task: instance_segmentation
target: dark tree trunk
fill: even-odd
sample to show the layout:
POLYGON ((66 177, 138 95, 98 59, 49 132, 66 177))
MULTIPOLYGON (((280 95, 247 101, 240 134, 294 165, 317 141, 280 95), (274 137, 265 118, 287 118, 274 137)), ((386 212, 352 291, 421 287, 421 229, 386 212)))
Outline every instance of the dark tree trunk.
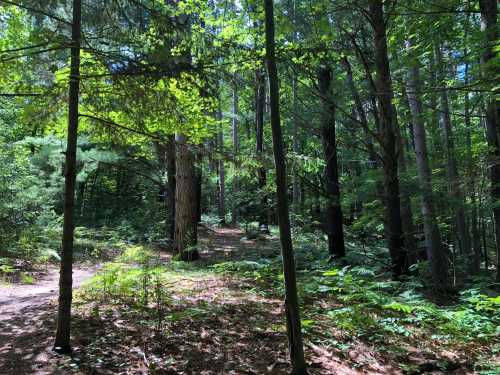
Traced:
POLYGON ((167 230, 167 234, 170 239, 174 240, 175 232, 175 205, 176 197, 175 199, 176 191, 176 158, 175 135, 169 135, 166 145, 166 173, 167 171, 166 202, 167 218, 166 222, 167 230))
POLYGON ((196 188, 195 163, 193 151, 187 141, 187 138, 183 135, 178 134, 176 137, 176 190, 175 243, 175 250, 181 260, 191 261, 199 258, 198 251, 194 248, 197 243, 197 211, 196 188))
MULTIPOLYGON (((295 160, 300 153, 299 122, 298 111, 298 100, 297 75, 294 71, 292 78, 292 131, 293 151, 295 156, 295 160)), ((299 166, 296 160, 292 165, 292 204, 293 202, 292 210, 294 214, 292 218, 292 224, 295 225, 295 219, 300 212, 302 199, 299 174, 299 166)), ((297 41, 297 16, 296 1, 294 0, 292 2, 293 27, 292 36, 292 40, 295 44, 297 41)))
POLYGON ((73 254, 75 203, 76 163, 77 137, 78 133, 78 111, 80 76, 80 49, 81 27, 81 0, 73 0, 72 42, 71 51, 68 115, 67 145, 65 159, 65 192, 62 246, 59 287, 59 298, 57 328, 54 346, 54 350, 60 353, 71 353, 70 337, 72 292, 72 272, 73 254))
POLYGON ((323 65, 319 68, 318 75, 318 79, 319 91, 322 103, 321 118, 321 128, 322 140, 325 163, 325 190, 327 197, 325 224, 325 228, 328 238, 328 243, 329 253, 336 257, 341 257, 345 256, 344 236, 343 227, 343 217, 340 198, 340 190, 338 166, 337 154, 335 120, 335 107, 331 93, 332 70, 330 66, 323 65))
POLYGON ((279 224, 285 286, 285 305, 288 337, 291 362, 294 375, 306 375, 307 371, 304 357, 298 299, 296 283, 296 274, 294 257, 291 234, 287 193, 286 168, 283 146, 283 139, 281 131, 279 100, 279 87, 278 76, 275 58, 274 31, 273 0, 265 0, 265 22, 266 44, 266 55, 270 85, 270 98, 271 120, 276 175, 278 220, 279 224))
POLYGON ((256 153, 259 164, 258 171, 258 184, 261 197, 261 206, 259 216, 259 227, 262 232, 267 233, 269 232, 268 227, 268 199, 266 191, 267 179, 266 170, 264 164, 263 145, 264 147, 264 122, 265 100, 265 76, 263 72, 257 69, 256 74, 256 106, 255 111, 256 117, 255 121, 256 125, 256 153))
POLYGON ((378 109, 380 125, 382 158, 384 175, 385 199, 386 212, 385 219, 386 236, 392 261, 392 270, 395 278, 407 272, 407 256, 404 244, 400 205, 400 194, 398 172, 398 164, 396 150, 396 139, 394 125, 394 117, 392 105, 392 87, 386 41, 386 25, 383 12, 383 0, 370 0, 369 10, 374 33, 375 66, 377 75, 376 84, 377 96, 379 108, 378 109))
MULTIPOLYGON (((474 164, 472 148, 472 130, 470 102, 470 93, 466 92, 464 96, 464 122, 466 134, 466 177, 468 193, 470 200, 471 211, 470 216, 471 237, 472 251, 472 258, 468 260, 469 271, 471 275, 475 275, 480 271, 481 257, 481 242, 479 230, 478 212, 476 194, 476 182, 475 180, 477 175, 476 168, 474 164)), ((468 37, 469 16, 468 16, 465 33, 465 39, 466 47, 464 50, 464 55, 468 55, 469 51, 467 47, 468 37)), ((469 63, 466 61, 464 76, 465 85, 469 85, 469 63)))
MULTIPOLYGON (((490 169, 491 189, 491 197, 493 205, 493 213, 496 242, 497 264, 497 273, 496 280, 500 283, 500 141, 498 121, 500 116, 499 111, 499 104, 492 92, 486 102, 486 118, 487 138, 490 149, 491 165, 490 169)), ((482 19, 481 29, 484 31, 486 47, 482 58, 483 74, 485 78, 494 77, 496 72, 494 63, 495 56, 494 47, 497 42, 497 0, 480 0, 480 7, 482 19)))
MULTIPOLYGON (((464 120, 466 133, 467 167, 467 179, 468 193, 470 197, 471 213, 471 230, 472 238, 471 238, 473 254, 472 259, 468 259, 469 263, 469 270, 472 275, 479 273, 481 260, 481 242, 479 230, 478 212, 476 194, 476 185, 475 181, 477 173, 472 154, 472 134, 471 136, 472 126, 470 116, 470 102, 469 93, 467 92, 464 99, 464 120)), ((466 64, 465 72, 466 80, 466 85, 468 81, 468 65, 466 64)))
MULTIPOLYGON (((406 184, 402 184, 401 191, 401 208, 402 226, 404 234, 405 246, 407 253, 407 260, 408 266, 412 264, 416 264, 421 258, 417 252, 417 245, 415 235, 415 227, 413 217, 413 212, 411 206, 411 196, 409 188, 406 184)), ((395 107, 393 106, 397 144, 397 151, 399 167, 399 172, 400 180, 402 180, 401 176, 405 176, 407 173, 407 167, 406 163, 404 143, 395 107)))

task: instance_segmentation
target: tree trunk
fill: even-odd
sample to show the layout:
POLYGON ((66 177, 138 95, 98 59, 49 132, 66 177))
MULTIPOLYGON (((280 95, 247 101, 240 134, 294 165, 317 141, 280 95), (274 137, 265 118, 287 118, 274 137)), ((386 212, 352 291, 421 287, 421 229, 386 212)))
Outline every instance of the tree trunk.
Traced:
MULTIPOLYGON (((417 251, 417 245, 415 235, 415 228, 411 203, 411 197, 408 186, 403 183, 401 189, 401 210, 402 226, 404 234, 405 246, 407 253, 407 261, 408 265, 415 264, 421 259, 417 251)), ((395 122, 396 139, 399 168, 399 173, 400 181, 407 173, 407 169, 404 143, 397 115, 396 109, 393 105, 393 110, 395 122)))
MULTIPOLYGON (((460 183, 454 145, 453 132, 449 106, 448 94, 446 90, 441 90, 439 96, 440 105, 441 121, 447 158, 447 172, 450 192, 454 214, 454 219, 457 235, 460 253, 466 256, 468 260, 471 256, 471 247, 469 234, 465 219, 464 198, 460 183)), ((442 52, 440 47, 436 43, 435 48, 435 55, 436 65, 439 70, 438 73, 440 85, 444 86, 445 76, 443 69, 442 52)))
POLYGON ((385 219, 386 236, 392 261, 392 270, 395 278, 407 272, 407 256, 404 244, 400 206, 398 168, 398 164, 396 152, 396 139, 394 125, 394 116, 392 106, 392 87, 386 41, 386 25, 383 13, 383 0, 370 0, 369 10, 374 33, 375 66, 377 74, 376 85, 379 110, 380 132, 382 136, 382 158, 384 173, 385 201, 386 210, 385 219))
POLYGON ((176 191, 176 156, 175 135, 169 135, 167 139, 166 148, 166 160, 167 182, 166 195, 167 193, 166 202, 166 211, 167 217, 166 221, 167 233, 170 239, 174 240, 175 234, 175 205, 176 197, 175 199, 176 191))
POLYGON ((265 23, 266 45, 266 55, 270 85, 270 100, 271 122, 276 174, 278 218, 279 224, 285 286, 285 304, 288 338, 293 374, 298 375, 306 375, 307 371, 304 357, 297 290, 295 265, 290 226, 287 193, 286 169, 280 120, 279 95, 279 87, 278 76, 275 58, 274 31, 273 0, 265 0, 265 23))
MULTIPOLYGON (((486 101, 486 118, 487 138, 490 151, 491 164, 490 168, 491 192, 496 242, 497 264, 497 270, 496 281, 500 283, 500 145, 498 120, 500 116, 498 103, 492 91, 486 101)), ((481 23, 481 28, 485 35, 485 44, 486 44, 482 58, 483 72, 483 78, 488 79, 495 76, 496 71, 494 46, 497 42, 497 0, 480 0, 480 6, 482 22, 481 23)))
MULTIPOLYGON (((224 225, 226 224, 225 215, 225 168, 224 161, 225 157, 224 148, 224 136, 222 123, 220 123, 219 126, 218 139, 217 143, 219 148, 218 168, 219 174, 219 196, 218 203, 219 201, 218 210, 219 220, 220 224, 224 225)), ((222 114, 220 106, 220 102, 219 105, 217 116, 218 121, 222 121, 222 114)))
POLYGON ((377 156, 372 140, 372 136, 370 133, 366 112, 364 108, 358 91, 355 85, 353 77, 352 70, 351 66, 346 56, 341 61, 341 62, 346 72, 347 78, 347 82, 352 98, 353 98, 356 111, 361 126, 362 126, 365 136, 365 140, 366 146, 368 153, 368 160, 370 168, 378 168, 378 160, 377 156))
POLYGON ((299 168, 297 158, 300 153, 300 140, 298 130, 299 129, 297 111, 298 111, 297 96, 297 80, 294 74, 292 81, 292 113, 293 123, 292 127, 293 147, 294 157, 295 155, 292 171, 292 193, 293 211, 296 216, 300 213, 301 203, 302 198, 301 195, 301 191, 299 173, 299 168))
POLYGON ((195 153, 196 154, 195 171, 195 183, 196 215, 196 223, 201 223, 202 219, 202 193, 203 171, 203 153, 201 147, 202 146, 198 146, 195 153))
MULTIPOLYGON (((292 224, 295 225, 295 218, 300 212, 302 196, 301 195, 301 191, 299 173, 299 166, 297 162, 297 158, 300 152, 299 124, 299 120, 297 114, 298 110, 298 101, 297 78, 296 73, 293 71, 292 82, 292 136, 294 157, 294 161, 292 171, 292 195, 293 211, 292 224)), ((297 41, 297 19, 296 0, 292 0, 293 27, 292 34, 292 41, 295 45, 297 41)))
MULTIPOLYGON (((472 127, 470 113, 470 99, 469 92, 466 92, 464 98, 464 122, 466 134, 466 146, 467 174, 466 178, 469 197, 470 197, 471 214, 471 232, 472 236, 471 240, 472 246, 472 259, 468 259, 469 265, 469 270, 470 274, 475 275, 480 271, 481 257, 481 242, 479 228, 478 213, 476 195, 476 185, 475 180, 477 174, 473 159, 472 146, 472 127)), ((469 64, 466 62, 464 76, 465 85, 468 85, 469 81, 469 64)), ((464 52, 464 56, 468 54, 467 47, 464 52)))
POLYGON ((64 214, 61 261, 60 266, 59 295, 57 326, 54 348, 56 352, 67 354, 71 352, 70 336, 72 293, 72 275, 74 228, 76 168, 76 157, 79 115, 78 111, 80 76, 80 49, 81 27, 81 0, 73 0, 72 42, 71 49, 68 113, 67 144, 65 159, 65 189, 64 214))
POLYGON ((269 233, 268 226, 268 201, 266 189, 267 182, 267 176, 264 164, 263 146, 264 134, 264 121, 265 99, 265 76, 263 72, 257 69, 256 74, 256 128, 256 153, 259 164, 258 171, 258 176, 259 194, 261 194, 261 206, 259 216, 259 228, 261 232, 269 233))
POLYGON ((197 243, 197 211, 196 192, 196 185, 194 155, 187 141, 186 135, 177 134, 175 138, 176 144, 176 200, 175 204, 176 208, 175 225, 175 249, 180 259, 188 261, 199 259, 198 251, 194 248, 197 243))
POLYGON ((238 95, 237 86, 236 82, 233 83, 232 108, 232 127, 233 149, 233 156, 234 170, 232 184, 232 202, 231 221, 233 226, 236 226, 238 222, 238 174, 240 166, 238 161, 239 151, 238 117, 239 113, 238 106, 238 102, 239 100, 238 95))
MULTIPOLYGON (((376 170, 380 168, 379 158, 376 151, 373 141, 373 134, 369 127, 365 109, 364 108, 358 91, 354 82, 351 65, 346 57, 341 60, 341 62, 346 72, 347 78, 347 83, 352 97, 354 101, 357 116, 364 133, 364 142, 367 152, 369 169, 376 170)), ((376 194, 378 199, 384 199, 384 187, 377 175, 375 183, 376 194)), ((376 124, 378 124, 378 113, 374 109, 373 114, 376 124)), ((379 125, 376 125, 377 131, 379 131, 379 125)), ((365 74, 369 75, 368 70, 365 74)))
MULTIPOLYGON (((421 204, 427 255, 431 265, 432 276, 434 283, 437 288, 444 288, 447 284, 447 274, 448 267, 444 251, 441 242, 441 238, 435 214, 435 210, 433 198, 431 174, 428 157, 425 127, 423 121, 423 116, 422 103, 419 97, 419 68, 417 62, 410 68, 409 75, 407 92, 413 119, 413 125, 415 141, 415 148, 417 167, 421 189, 421 204)), ((407 48, 411 48, 411 44, 407 42, 407 48)))
POLYGON ((337 152, 336 140, 335 117, 335 106, 330 92, 331 88, 332 74, 331 66, 322 65, 319 69, 318 74, 318 79, 319 91, 322 103, 321 116, 321 128, 322 140, 325 163, 325 191, 327 195, 325 224, 325 228, 328 238, 328 244, 329 252, 332 256, 339 257, 345 256, 345 251, 343 225, 343 217, 340 198, 340 191, 337 152))

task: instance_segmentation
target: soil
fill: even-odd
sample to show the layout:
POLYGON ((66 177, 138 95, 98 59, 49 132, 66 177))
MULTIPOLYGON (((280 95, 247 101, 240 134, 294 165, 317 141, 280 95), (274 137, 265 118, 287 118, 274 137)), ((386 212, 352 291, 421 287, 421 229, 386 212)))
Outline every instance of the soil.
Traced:
MULTIPOLYGON (((31 285, 16 283, 9 284, 5 283, 0 284, 0 374, 14 374, 18 375, 31 374, 50 374, 57 373, 52 367, 52 363, 55 353, 52 352, 53 338, 55 327, 55 318, 57 307, 59 269, 54 266, 49 266, 44 270, 35 273, 35 283, 31 285)), ((76 289, 87 279, 91 277, 96 271, 96 267, 83 267, 75 266, 73 272, 73 284, 76 289)))

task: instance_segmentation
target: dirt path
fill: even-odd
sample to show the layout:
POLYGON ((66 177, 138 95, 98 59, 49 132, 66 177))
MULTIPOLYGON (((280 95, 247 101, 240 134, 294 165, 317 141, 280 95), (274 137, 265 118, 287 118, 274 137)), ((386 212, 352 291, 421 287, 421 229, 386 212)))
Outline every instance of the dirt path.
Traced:
MULTIPOLYGON (((0 374, 40 374, 59 373, 52 370, 44 370, 49 362, 53 360, 53 355, 51 351, 53 333, 55 328, 55 316, 57 308, 57 303, 59 272, 57 267, 50 267, 34 285, 8 284, 0 284, 0 374)), ((84 281, 92 276, 96 271, 96 267, 83 268, 75 267, 73 274, 74 287, 78 288, 84 281)))
MULTIPOLYGON (((17 314, 21 313, 26 307, 32 308, 46 304, 57 297, 59 277, 59 270, 55 267, 50 267, 47 272, 33 285, 19 284, 0 284, 0 321, 4 321, 10 319, 17 314)), ((73 272, 73 284, 76 289, 87 279, 91 277, 95 272, 97 268, 80 268, 76 267, 73 272)))

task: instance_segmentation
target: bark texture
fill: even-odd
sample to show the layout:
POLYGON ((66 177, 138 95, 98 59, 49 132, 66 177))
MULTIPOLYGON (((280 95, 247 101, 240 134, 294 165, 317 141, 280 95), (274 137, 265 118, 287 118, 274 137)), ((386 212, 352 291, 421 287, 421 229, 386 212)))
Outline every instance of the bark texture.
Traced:
POLYGON ((321 65, 318 71, 318 83, 320 95, 322 103, 321 118, 321 131, 324 157, 326 165, 324 175, 325 179, 326 205, 325 228, 328 238, 328 243, 329 253, 336 257, 341 257, 345 256, 345 251, 343 225, 343 216, 340 199, 340 190, 338 166, 335 121, 335 107, 331 93, 332 71, 331 67, 327 65, 321 65))
MULTIPOLYGON (((497 282, 500 282, 500 141, 498 121, 500 116, 499 111, 499 105, 493 94, 486 99, 486 119, 487 137, 490 150, 490 154, 491 162, 490 167, 491 193, 496 240, 497 264, 497 282)), ((495 67, 492 63, 495 58, 494 46, 497 41, 497 0, 480 0, 480 7, 482 21, 481 28, 485 35, 485 44, 486 44, 482 58, 483 72, 485 79, 495 75, 495 67)))
POLYGON ((258 161, 260 165, 257 172, 258 174, 258 183, 261 196, 261 207, 259 213, 259 227, 262 232, 269 233, 268 226, 268 199, 266 191, 265 191, 267 183, 267 175, 264 163, 264 156, 263 152, 264 148, 264 122, 265 100, 265 75, 259 68, 256 72, 256 107, 255 112, 256 116, 255 120, 256 128, 256 152, 258 161))
MULTIPOLYGON (((226 211, 225 206, 225 167, 224 160, 225 156, 224 141, 224 134, 222 124, 219 124, 218 141, 217 139, 219 157, 218 161, 219 181, 219 196, 218 203, 219 201, 218 209, 219 221, 222 225, 226 225, 225 215, 226 211)), ((217 115, 217 119, 222 122, 222 114, 221 109, 219 103, 219 107, 217 115)))
MULTIPOLYGON (((440 288, 446 286, 447 282, 447 260, 441 242, 441 237, 436 217, 433 197, 432 186, 431 171, 429 163, 426 139, 426 132, 423 120, 423 116, 422 103, 419 97, 419 68, 417 63, 414 63, 409 72, 407 90, 410 107, 412 114, 415 143, 415 150, 418 174, 420 183, 421 193, 421 205, 427 256, 431 264, 432 277, 435 285, 440 288)), ((411 43, 407 42, 407 48, 411 47, 411 43)))
POLYGON ((277 202, 284 277, 285 283, 285 305, 290 356, 294 375, 306 375, 307 371, 304 357, 298 299, 296 283, 296 274, 294 256, 291 235, 287 194, 286 169, 280 120, 279 95, 279 84, 275 56, 273 0, 265 0, 265 23, 266 45, 266 56, 270 85, 270 99, 271 121, 274 155, 276 172, 277 202))
MULTIPOLYGON (((469 259, 471 256, 471 241, 466 222, 464 204, 464 198, 457 164, 455 147, 448 95, 447 90, 441 90, 439 95, 440 107, 441 126, 443 131, 443 136, 447 158, 447 172, 450 196, 452 200, 454 223, 456 229, 459 248, 461 254, 466 255, 469 259)), ((435 57, 437 65, 439 69, 437 73, 440 84, 444 86, 445 82, 444 62, 443 61, 441 47, 435 44, 435 57)))
POLYGON ((167 178, 166 195, 166 210, 167 218, 166 223, 167 229, 167 233, 170 239, 174 240, 175 234, 175 217, 176 173, 176 157, 175 136, 171 134, 168 138, 166 145, 166 154, 165 152, 167 178))
POLYGON ((176 205, 175 228, 175 249, 180 259, 188 261, 199 259, 198 251, 194 248, 197 243, 197 205, 196 192, 195 157, 185 135, 177 134, 176 137, 176 205))
POLYGON ((393 95, 386 40, 386 23, 384 17, 382 0, 369 0, 369 12, 374 33, 373 37, 375 58, 375 67, 377 75, 375 83, 377 91, 376 95, 378 103, 378 115, 380 126, 382 159, 384 174, 385 200, 385 230, 392 262, 392 270, 395 278, 407 272, 406 251, 404 245, 400 204, 400 194, 396 148, 396 141, 392 103, 393 95))
POLYGON ((239 144, 238 121, 238 116, 239 112, 238 105, 239 98, 238 97, 238 89, 236 83, 233 83, 232 102, 232 130, 233 152, 233 160, 235 171, 233 175, 232 184, 232 191, 233 199, 232 197, 231 216, 231 222, 233 226, 236 226, 238 222, 238 203, 237 199, 238 191, 238 171, 240 166, 238 161, 239 151, 239 144))
POLYGON ((72 294, 72 272, 73 258, 75 203, 76 163, 76 159, 78 128, 78 110, 80 79, 80 51, 81 29, 81 0, 73 0, 73 11, 72 34, 69 89, 68 115, 67 144, 65 159, 65 184, 64 215, 59 287, 58 313, 56 334, 54 346, 54 350, 60 353, 71 353, 70 337, 72 294))

